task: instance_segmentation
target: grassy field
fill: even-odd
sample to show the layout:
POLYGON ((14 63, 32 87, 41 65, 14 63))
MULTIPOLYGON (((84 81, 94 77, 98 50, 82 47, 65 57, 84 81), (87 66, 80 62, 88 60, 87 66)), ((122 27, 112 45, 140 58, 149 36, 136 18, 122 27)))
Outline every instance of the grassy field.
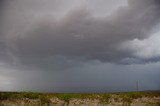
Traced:
POLYGON ((121 100, 121 101, 130 103, 134 99, 145 97, 160 97, 160 91, 148 91, 146 92, 132 92, 116 93, 41 93, 25 92, 0 92, 0 100, 11 100, 27 98, 30 99, 37 99, 41 100, 41 102, 45 103, 50 102, 50 99, 54 97, 58 98, 63 101, 68 102, 72 99, 94 99, 92 100, 96 99, 100 100, 102 102, 108 102, 109 99, 112 98, 116 101, 117 99, 117 101, 121 100))

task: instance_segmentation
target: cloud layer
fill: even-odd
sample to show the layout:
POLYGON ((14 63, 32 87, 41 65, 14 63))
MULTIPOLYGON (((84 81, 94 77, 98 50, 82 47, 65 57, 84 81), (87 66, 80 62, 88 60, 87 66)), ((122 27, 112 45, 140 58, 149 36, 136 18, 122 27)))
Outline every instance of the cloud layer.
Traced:
POLYGON ((160 0, 88 0, 46 0, 48 1, 40 0, 1 0, 0 3, 0 49, 0 86, 1 84, 0 90, 25 90, 44 91, 67 92, 95 92, 120 91, 135 90, 135 82, 138 80, 140 84, 141 90, 155 90, 160 89, 160 81, 159 77, 160 73, 159 69, 160 51, 159 46, 160 10, 160 0))
MULTIPOLYGON (((72 9, 68 9, 64 15, 59 15, 55 17, 49 13, 45 13, 42 7, 43 14, 38 14, 39 10, 37 11, 36 4, 32 12, 28 6, 27 10, 23 5, 26 1, 21 1, 17 0, 17 1, 8 2, 9 7, 2 13, 6 12, 4 24, 4 34, 1 35, 1 42, 0 50, 1 48, 0 57, 3 60, 17 65, 21 64, 27 66, 32 66, 39 67, 43 65, 46 67, 51 67, 53 63, 57 63, 57 61, 66 61, 65 57, 66 58, 71 61, 76 59, 85 61, 92 60, 97 60, 102 62, 106 62, 126 64, 139 63, 136 61, 142 61, 141 58, 135 57, 135 51, 131 50, 123 47, 123 43, 129 41, 137 43, 138 42, 132 40, 136 39, 140 40, 147 39, 150 35, 151 37, 155 27, 159 24, 160 20, 160 2, 157 0, 128 0, 128 5, 120 7, 112 15, 104 17, 94 17, 94 16, 87 7, 82 5, 83 3, 77 7, 73 7, 72 9), (8 24, 8 21, 15 21, 17 23, 8 24), (15 7, 19 4, 15 3, 22 3, 22 6, 15 7), (18 12, 13 10, 17 10, 19 9, 23 9, 18 12), (11 19, 12 14, 14 16, 12 20, 11 19), (13 12, 13 13, 8 15, 8 13, 13 12), (37 15, 32 15, 36 12, 37 15), (62 17, 55 18, 59 16, 62 17)), ((146 57, 152 59, 155 57, 153 52, 150 57, 146 57)), ((37 6, 43 6, 42 0, 37 6)), ((56 0, 53 4, 59 3, 56 0)), ((32 3, 29 1, 27 6, 32 3)), ((47 8, 51 8, 50 4, 47 8)), ((55 4, 55 9, 57 9, 55 4)), ((63 12, 59 12, 59 14, 63 12)), ((129 48, 133 46, 129 46, 129 48)), ((37 3, 37 1, 34 2, 37 3)))

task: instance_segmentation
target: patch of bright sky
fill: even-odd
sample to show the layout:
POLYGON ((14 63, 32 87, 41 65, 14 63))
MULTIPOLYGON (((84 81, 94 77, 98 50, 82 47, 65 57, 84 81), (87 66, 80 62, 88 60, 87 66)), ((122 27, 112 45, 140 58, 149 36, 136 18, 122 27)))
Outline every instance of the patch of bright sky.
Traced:
POLYGON ((131 50, 134 54, 136 56, 140 58, 147 59, 151 58, 160 57, 160 49, 159 47, 160 43, 160 39, 159 34, 160 36, 160 31, 153 34, 153 35, 148 38, 143 40, 135 39, 134 40, 125 42, 122 46, 123 46, 123 48, 131 50))

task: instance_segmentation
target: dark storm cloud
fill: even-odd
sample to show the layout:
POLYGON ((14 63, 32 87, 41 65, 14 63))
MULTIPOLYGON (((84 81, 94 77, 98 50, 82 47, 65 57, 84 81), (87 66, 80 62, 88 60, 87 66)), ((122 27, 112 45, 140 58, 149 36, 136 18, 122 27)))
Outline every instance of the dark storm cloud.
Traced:
MULTIPOLYGON (((2 10, 0 10, 3 19, 0 29, 0 90, 44 91, 65 92, 95 92, 118 91, 124 91, 135 90, 136 81, 138 80, 140 85, 140 90, 160 90, 160 81, 159 77, 160 73, 160 65, 159 58, 160 54, 159 43, 159 34, 154 32, 158 30, 158 25, 160 21, 160 4, 159 0, 128 0, 128 5, 124 5, 110 15, 104 13, 106 17, 98 17, 105 12, 105 7, 103 4, 103 10, 99 4, 101 9, 93 11, 88 7, 93 0, 81 0, 12 0, 4 0, 0 0, 2 10)), ((116 2, 118 0, 101 0, 102 4, 116 2)), ((98 4, 99 0, 94 0, 94 4, 92 4, 92 8, 98 4)))
MULTIPOLYGON (((42 17, 41 16, 32 20, 32 24, 25 23, 18 27, 12 32, 6 36, 4 47, 6 49, 0 51, 5 51, 7 59, 12 63, 16 64, 20 64, 28 66, 38 67, 46 69, 53 69, 54 67, 53 63, 57 65, 59 60, 61 65, 69 60, 71 61, 78 58, 77 62, 78 61, 98 60, 104 62, 122 63, 127 64, 125 63, 130 62, 137 63, 144 60, 135 59, 132 52, 128 50, 124 50, 119 49, 119 45, 124 42, 129 40, 138 39, 144 39, 149 37, 152 33, 153 28, 160 22, 160 4, 158 0, 128 0, 128 6, 124 7, 120 7, 115 13, 110 16, 101 18, 97 18, 93 17, 92 13, 84 6, 78 8, 74 8, 68 12, 62 17, 58 19, 54 18, 54 16, 47 15, 42 17)), ((30 9, 22 11, 28 13, 30 9)), ((17 17, 22 15, 20 13, 16 13, 19 15, 17 17)), ((39 11, 35 9, 34 12, 39 11)), ((24 7, 19 7, 20 9, 24 7)), ((0 48, 3 49, 3 47, 0 48)))

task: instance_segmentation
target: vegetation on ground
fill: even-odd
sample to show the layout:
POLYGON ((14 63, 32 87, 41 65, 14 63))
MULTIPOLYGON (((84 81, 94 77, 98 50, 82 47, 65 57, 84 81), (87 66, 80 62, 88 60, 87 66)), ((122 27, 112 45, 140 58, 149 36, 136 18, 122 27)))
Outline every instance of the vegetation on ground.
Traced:
POLYGON ((120 101, 128 103, 131 103, 133 99, 135 99, 143 97, 160 97, 160 91, 155 91, 150 92, 132 92, 116 93, 41 93, 25 92, 0 92, 0 100, 9 100, 22 99, 26 98, 31 99, 37 99, 41 100, 42 103, 49 103, 51 98, 56 97, 68 103, 72 99, 93 99, 91 100, 97 99, 101 101, 102 102, 109 102, 110 98, 112 98, 116 101, 120 101))

